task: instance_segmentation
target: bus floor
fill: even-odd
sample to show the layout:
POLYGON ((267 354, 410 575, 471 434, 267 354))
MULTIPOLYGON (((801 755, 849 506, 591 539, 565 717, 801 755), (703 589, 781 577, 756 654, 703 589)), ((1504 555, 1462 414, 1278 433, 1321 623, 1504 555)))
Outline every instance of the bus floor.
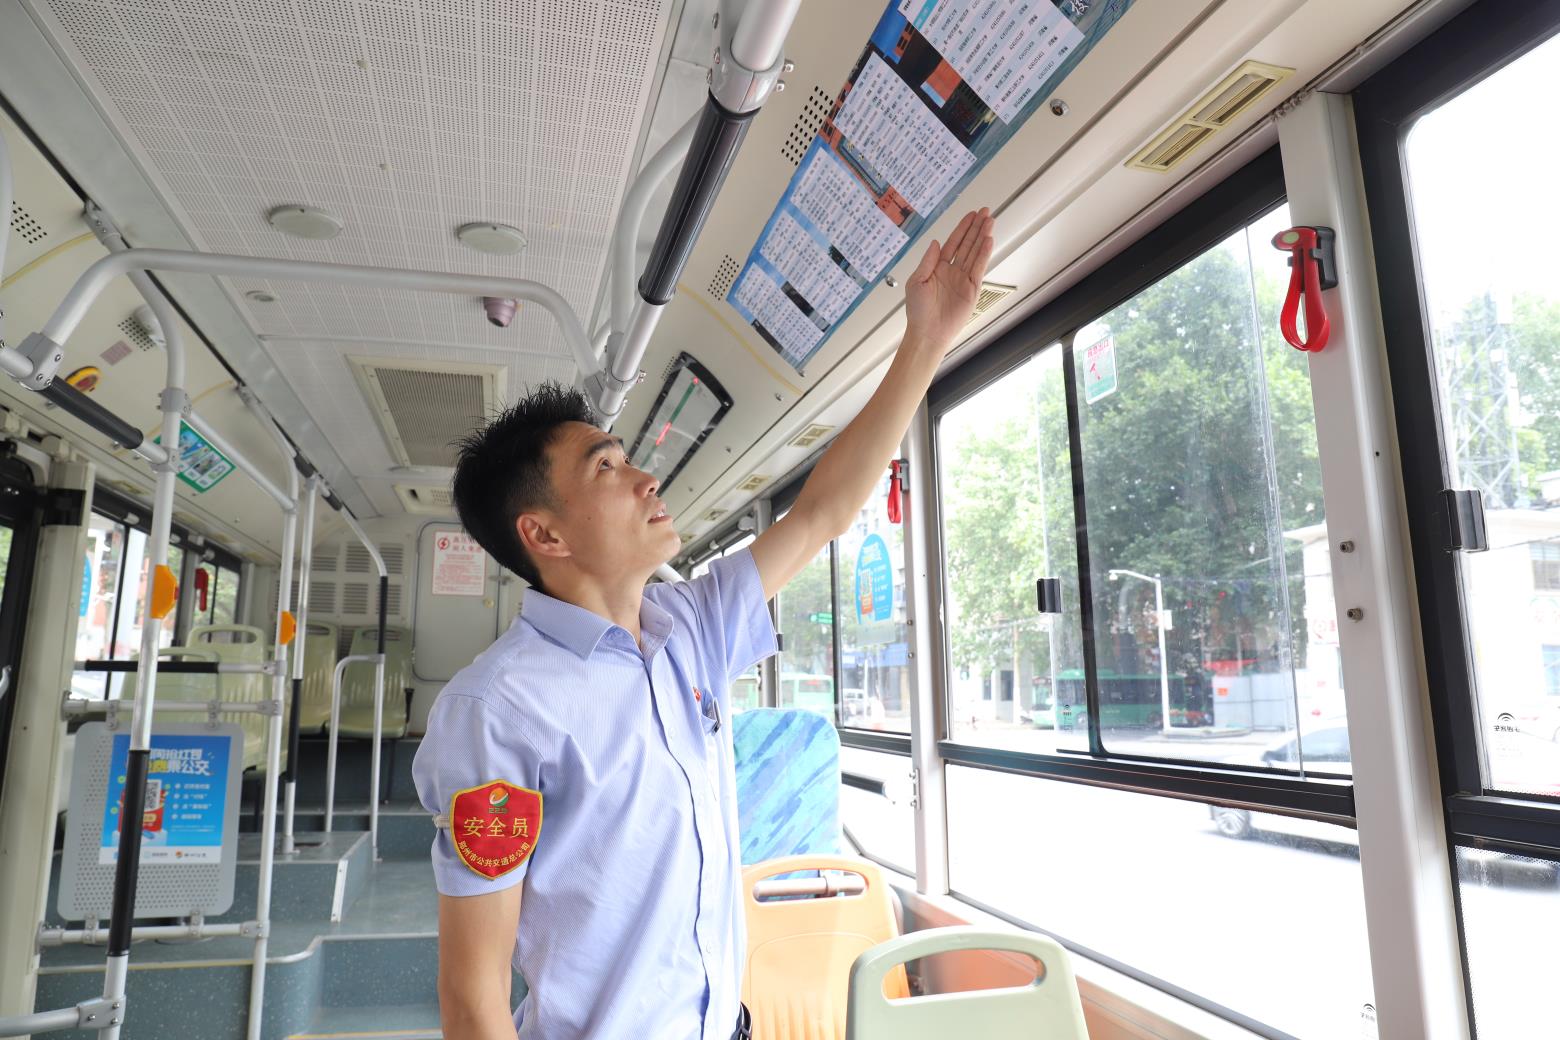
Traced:
MULTIPOLYGON (((390 785, 391 799, 379 809, 380 861, 375 863, 369 846, 366 780, 356 792, 346 779, 368 775, 368 743, 343 741, 340 765, 342 802, 329 835, 323 832, 323 769, 302 768, 295 824, 298 853, 276 859, 262 1033, 263 1040, 318 1040, 348 1036, 364 1040, 404 1040, 440 1036, 436 993, 437 903, 428 852, 434 833, 432 820, 411 795, 410 767, 414 746, 402 747, 390 785)), ((222 936, 195 941, 140 941, 131 949, 125 1040, 188 1037, 241 1040, 246 1034, 254 942, 251 938, 222 936)), ((77 944, 44 949, 35 1004, 38 1009, 67 1006, 101 993, 104 947, 77 944)), ((258 884, 260 835, 242 833, 233 908, 208 922, 252 920, 258 884)), ((58 860, 49 897, 49 924, 57 927, 58 860)), ((324 755, 324 741, 304 741, 301 762, 324 755)), ((50 1035, 85 1038, 95 1034, 75 1031, 50 1035)))

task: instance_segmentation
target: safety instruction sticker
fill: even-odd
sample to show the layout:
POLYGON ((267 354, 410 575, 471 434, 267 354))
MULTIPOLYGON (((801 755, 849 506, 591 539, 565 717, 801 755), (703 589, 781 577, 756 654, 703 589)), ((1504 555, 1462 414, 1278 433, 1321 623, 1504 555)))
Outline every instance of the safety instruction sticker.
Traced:
POLYGON ((483 596, 486 590, 486 555, 480 545, 466 533, 454 530, 446 530, 435 533, 432 581, 432 594, 450 596, 483 596))
POLYGON ((1109 336, 1084 349, 1082 364, 1086 403, 1092 404, 1115 392, 1118 387, 1114 338, 1109 336))
MULTIPOLYGON (((152 734, 145 801, 141 822, 141 863, 219 863, 222 857, 227 789, 233 739, 229 734, 203 735, 152 734)), ((98 857, 100 866, 117 862, 124 807, 129 744, 128 734, 115 735, 109 762, 109 778, 98 857)))
POLYGON ((800 372, 877 281, 1051 93, 1133 3, 1129 0, 893 0, 881 17, 851 75, 834 102, 725 298, 746 323, 794 368, 800 372))
POLYGON ((540 792, 497 780, 458 792, 452 799, 449 817, 450 837, 458 857, 469 869, 486 878, 495 879, 516 869, 528 859, 535 848, 542 824, 543 800, 540 792))
MULTIPOLYGON (((178 448, 178 475, 181 480, 201 493, 208 491, 219 483, 236 468, 234 464, 221 452, 189 426, 181 423, 178 448)), ((161 443, 159 436, 154 438, 154 443, 161 443)))

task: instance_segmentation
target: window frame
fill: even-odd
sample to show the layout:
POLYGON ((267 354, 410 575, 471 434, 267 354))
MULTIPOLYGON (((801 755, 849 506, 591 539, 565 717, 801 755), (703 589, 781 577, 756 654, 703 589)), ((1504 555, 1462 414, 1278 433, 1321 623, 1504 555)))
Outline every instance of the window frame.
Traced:
POLYGON ((1425 308, 1404 147, 1417 119, 1560 34, 1560 0, 1536 0, 1512 10, 1485 1, 1472 5, 1365 82, 1354 94, 1356 131, 1373 247, 1398 443, 1402 446, 1433 446, 1431 450, 1399 450, 1433 727, 1454 877, 1456 845, 1560 860, 1560 800, 1533 795, 1514 796, 1489 786, 1473 672, 1472 640, 1463 603, 1460 554, 1447 551, 1441 490, 1450 487, 1433 350, 1425 308))
MULTIPOLYGON (((1014 326, 986 349, 933 383, 928 395, 931 472, 942 473, 939 419, 947 412, 1047 350, 1062 349, 1069 440, 1072 446, 1075 521, 1080 530, 1087 530, 1087 505, 1081 482, 1079 419, 1073 342, 1079 330, 1187 264, 1286 200, 1280 151, 1274 145, 1158 225, 1070 289, 1014 326)), ((1086 686, 1090 718, 1090 751, 1061 749, 1054 754, 988 748, 949 740, 947 691, 951 681, 945 641, 939 682, 937 755, 945 762, 1161 796, 1355 826, 1353 779, 1260 773, 1221 763, 1120 754, 1104 749, 1099 738, 1098 670, 1094 649, 1093 593, 1087 541, 1080 538, 1077 543, 1086 686)), ((928 537, 939 561, 940 597, 947 603, 949 587, 943 538, 943 512, 940 492, 929 497, 928 537)))

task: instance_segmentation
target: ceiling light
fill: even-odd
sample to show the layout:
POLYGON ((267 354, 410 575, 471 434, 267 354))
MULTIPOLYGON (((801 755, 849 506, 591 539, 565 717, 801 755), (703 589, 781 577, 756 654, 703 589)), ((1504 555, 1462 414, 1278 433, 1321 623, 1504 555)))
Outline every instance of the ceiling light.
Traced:
POLYGON ((456 232, 457 239, 470 248, 486 254, 504 256, 517 254, 526 247, 527 241, 523 233, 510 226, 487 222, 476 222, 463 225, 456 232))
POLYGON ((272 209, 267 215, 267 221, 278 230, 295 237, 316 240, 334 239, 344 229, 344 224, 331 214, 315 207, 298 205, 284 205, 272 209))
POLYGON ((251 290, 244 294, 245 298, 251 302, 263 304, 271 304, 276 302, 276 296, 271 293, 260 290, 251 290))

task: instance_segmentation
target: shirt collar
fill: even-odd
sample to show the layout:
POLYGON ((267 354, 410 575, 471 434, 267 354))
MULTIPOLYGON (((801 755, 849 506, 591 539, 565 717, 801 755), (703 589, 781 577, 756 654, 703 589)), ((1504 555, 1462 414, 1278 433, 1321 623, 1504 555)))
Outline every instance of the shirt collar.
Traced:
MULTIPOLYGON (((544 635, 561 644, 583 660, 594 652, 608 632, 616 630, 628 635, 627 631, 589 610, 555 598, 531 586, 524 593, 520 616, 544 635)), ((640 620, 645 656, 650 658, 669 640, 674 625, 671 615, 646 597, 641 604, 640 620)))

